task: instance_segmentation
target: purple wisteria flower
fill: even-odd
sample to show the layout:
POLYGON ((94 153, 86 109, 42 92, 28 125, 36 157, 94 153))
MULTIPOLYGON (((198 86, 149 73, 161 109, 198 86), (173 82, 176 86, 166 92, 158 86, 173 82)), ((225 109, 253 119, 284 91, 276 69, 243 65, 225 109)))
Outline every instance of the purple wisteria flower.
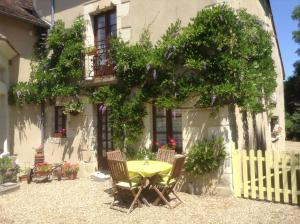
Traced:
POLYGON ((223 15, 220 15, 219 17, 222 22, 224 19, 223 15))
POLYGON ((19 98, 21 95, 22 94, 20 90, 19 89, 16 93, 17 97, 19 98))
POLYGON ((154 80, 158 79, 157 78, 157 74, 156 69, 154 69, 152 75, 154 80))
POLYGON ((104 114, 107 108, 107 107, 103 105, 102 110, 102 114, 104 114))
POLYGON ((173 52, 169 52, 166 58, 168 61, 170 59, 173 54, 173 52))
POLYGON ((212 106, 215 102, 217 97, 214 95, 211 97, 211 104, 212 106))
POLYGON ((100 105, 100 107, 98 109, 99 112, 101 112, 103 107, 103 105, 100 105))
POLYGON ((175 118, 176 118, 176 111, 172 111, 172 117, 175 118))
POLYGON ((147 64, 146 67, 148 73, 151 67, 151 64, 147 64))

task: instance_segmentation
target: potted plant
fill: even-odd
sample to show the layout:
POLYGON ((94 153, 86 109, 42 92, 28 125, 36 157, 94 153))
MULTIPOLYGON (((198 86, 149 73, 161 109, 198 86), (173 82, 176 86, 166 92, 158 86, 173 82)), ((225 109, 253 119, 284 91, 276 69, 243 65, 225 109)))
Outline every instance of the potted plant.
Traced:
POLYGON ((26 167, 26 168, 20 170, 19 177, 18 177, 20 182, 23 181, 27 181, 27 176, 30 171, 31 173, 31 168, 30 167, 26 167))
POLYGON ((77 174, 79 170, 79 168, 78 164, 72 164, 65 162, 62 167, 63 171, 63 175, 67 177, 72 180, 77 178, 77 174))
POLYGON ((65 104, 64 107, 63 113, 66 114, 70 114, 74 116, 78 114, 79 113, 83 112, 84 108, 83 109, 83 105, 79 100, 78 102, 72 101, 70 102, 65 104))
POLYGON ((189 150, 186 161, 184 165, 184 170, 183 174, 185 182, 184 184, 188 192, 192 194, 199 194, 202 192, 209 192, 214 190, 215 186, 219 180, 218 174, 219 170, 223 163, 227 155, 225 150, 224 139, 221 137, 213 137, 211 138, 206 138, 199 141, 189 150))
POLYGON ((11 157, 7 156, 2 157, 4 158, 0 158, 0 184, 7 182, 16 182, 17 180, 17 175, 20 171, 20 168, 11 157))
POLYGON ((39 176, 45 176, 49 175, 52 171, 52 165, 47 163, 37 163, 35 166, 36 169, 35 174, 39 176))

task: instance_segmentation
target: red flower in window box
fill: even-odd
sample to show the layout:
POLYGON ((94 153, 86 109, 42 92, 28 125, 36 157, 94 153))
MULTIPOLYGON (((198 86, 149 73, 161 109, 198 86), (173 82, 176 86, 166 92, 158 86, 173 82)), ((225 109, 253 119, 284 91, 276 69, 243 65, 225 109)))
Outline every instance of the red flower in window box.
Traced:
POLYGON ((172 138, 169 138, 169 145, 172 147, 176 147, 177 141, 176 143, 176 139, 172 138))
POLYGON ((54 137, 61 138, 66 137, 66 130, 67 129, 63 128, 61 129, 57 132, 53 133, 52 137, 54 137))
POLYGON ((172 138, 169 137, 168 140, 168 144, 163 145, 159 142, 157 141, 153 143, 159 148, 162 149, 170 150, 174 150, 175 149, 177 144, 176 139, 172 138))

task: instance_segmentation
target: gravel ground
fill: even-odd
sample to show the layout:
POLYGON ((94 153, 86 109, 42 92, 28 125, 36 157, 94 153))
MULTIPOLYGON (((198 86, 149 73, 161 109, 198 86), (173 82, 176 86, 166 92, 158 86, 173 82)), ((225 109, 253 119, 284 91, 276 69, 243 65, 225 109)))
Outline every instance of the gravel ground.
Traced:
POLYGON ((110 181, 102 183, 86 179, 81 179, 77 180, 35 184, 37 183, 28 184, 22 182, 20 190, 1 196, 0 197, 0 224, 43 223, 68 224, 86 223, 156 223, 229 223, 300 223, 300 208, 295 206, 255 201, 230 197, 202 196, 195 196, 183 193, 179 193, 180 197, 185 203, 180 205, 174 209, 170 210, 164 206, 156 206, 137 208, 132 211, 129 215, 109 208, 109 203, 113 200, 104 190, 110 189, 110 181))

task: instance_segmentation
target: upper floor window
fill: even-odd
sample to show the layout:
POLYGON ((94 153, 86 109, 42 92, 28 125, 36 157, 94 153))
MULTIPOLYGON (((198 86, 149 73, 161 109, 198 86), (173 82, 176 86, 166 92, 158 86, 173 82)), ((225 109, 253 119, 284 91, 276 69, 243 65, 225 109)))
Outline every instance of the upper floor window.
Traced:
POLYGON ((112 37, 116 37, 117 35, 117 26, 116 15, 116 11, 115 9, 100 14, 96 16, 95 17, 94 25, 95 37, 95 45, 98 50, 99 58, 99 62, 98 60, 99 65, 103 65, 107 64, 109 44, 109 39, 112 37))
MULTIPOLYGON (((182 116, 180 112, 175 110, 163 109, 158 108, 154 106, 153 107, 153 138, 154 142, 158 142, 163 145, 168 144, 169 140, 173 138, 174 139, 176 140, 176 152, 178 153, 182 153, 182 116)), ((157 147, 154 143, 154 148, 156 152, 157 147)))
POLYGON ((55 136, 53 137, 65 137, 66 135, 66 116, 63 112, 63 107, 61 106, 55 106, 55 136))

